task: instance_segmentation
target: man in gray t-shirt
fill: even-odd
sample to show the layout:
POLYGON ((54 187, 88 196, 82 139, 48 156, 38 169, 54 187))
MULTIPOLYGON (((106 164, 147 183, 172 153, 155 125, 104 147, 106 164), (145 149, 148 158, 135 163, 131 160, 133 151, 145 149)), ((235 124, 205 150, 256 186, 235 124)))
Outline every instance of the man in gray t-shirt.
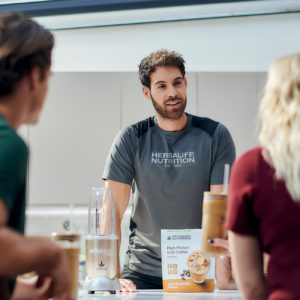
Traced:
POLYGON ((137 288, 162 288, 161 273, 160 229, 201 228, 202 216, 202 200, 203 192, 208 190, 221 191, 222 187, 224 164, 232 164, 235 158, 235 147, 229 132, 222 124, 207 118, 198 117, 185 113, 187 81, 185 77, 184 62, 183 58, 176 53, 163 50, 152 53, 147 57, 143 59, 139 67, 139 71, 145 97, 153 102, 157 115, 125 128, 116 137, 109 154, 103 176, 106 181, 106 185, 112 189, 115 201, 117 234, 120 238, 120 223, 128 203, 131 189, 133 185, 133 207, 130 222, 130 230, 129 245, 121 277, 129 280, 121 280, 121 285, 126 290, 134 289, 133 281, 137 288))

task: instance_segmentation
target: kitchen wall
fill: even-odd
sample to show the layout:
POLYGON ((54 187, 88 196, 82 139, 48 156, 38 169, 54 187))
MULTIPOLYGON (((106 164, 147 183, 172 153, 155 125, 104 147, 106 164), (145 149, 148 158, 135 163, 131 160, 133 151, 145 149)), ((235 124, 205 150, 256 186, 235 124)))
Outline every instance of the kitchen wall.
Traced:
MULTIPOLYGON (((136 72, 54 72, 50 82, 49 91, 39 123, 35 126, 27 127, 22 127, 20 132, 30 147, 30 157, 28 183, 28 203, 26 232, 30 235, 49 235, 52 231, 64 231, 64 225, 70 216, 69 204, 73 204, 73 219, 76 227, 83 236, 87 233, 87 208, 90 189, 95 186, 104 186, 101 177, 107 155, 114 138, 118 131, 125 126, 131 124, 154 114, 152 103, 144 98, 136 72)), ((209 117, 224 123, 230 131, 235 142, 238 154, 257 144, 256 131, 256 118, 258 105, 265 80, 265 73, 237 72, 220 73, 204 72, 188 72, 187 76, 188 84, 188 98, 187 111, 192 114, 209 117)), ((124 221, 123 252, 127 244, 128 220, 131 212, 127 211, 124 221)))
MULTIPOLYGON (((48 98, 39 124, 29 129, 25 127, 20 130, 30 144, 31 152, 29 183, 29 201, 30 207, 37 205, 66 205, 71 202, 77 205, 86 205, 90 187, 101 185, 101 175, 107 153, 115 135, 124 126, 153 114, 152 104, 143 98, 137 76, 137 65, 142 57, 159 48, 173 49, 183 54, 188 72, 188 104, 187 111, 199 115, 211 117, 222 122, 229 128, 235 141, 238 154, 256 144, 255 122, 258 103, 265 79, 265 74, 272 60, 279 56, 300 50, 300 39, 296 39, 300 22, 300 13, 281 14, 224 18, 209 18, 200 20, 186 21, 182 15, 182 21, 75 29, 53 31, 56 41, 54 52, 53 65, 54 74, 50 85, 48 98)), ((40 17, 38 21, 47 24, 56 17, 40 17)))
MULTIPOLYGON (((29 188, 28 195, 29 205, 67 205, 71 203, 78 205, 87 205, 89 190, 94 186, 103 186, 101 176, 109 149, 114 138, 118 131, 125 126, 154 114, 152 103, 144 98, 141 91, 141 87, 136 73, 131 72, 113 73, 83 72, 71 73, 55 73, 51 80, 47 100, 38 125, 27 128, 22 128, 22 133, 30 146, 29 188)), ((212 118, 225 124, 233 136, 238 154, 257 144, 256 135, 256 117, 259 99, 262 91, 265 78, 265 73, 242 73, 188 73, 188 100, 187 111, 193 114, 212 118)))
MULTIPOLYGON (((87 206, 90 189, 94 186, 102 186, 101 176, 108 151, 115 135, 122 127, 154 114, 152 104, 143 97, 136 72, 138 63, 142 57, 154 50, 161 48, 173 49, 183 54, 186 60, 188 84, 188 100, 187 111, 197 115, 210 117, 224 123, 229 129, 235 142, 238 154, 257 144, 257 110, 266 77, 266 72, 272 60, 279 56, 298 51, 300 47, 300 39, 296 39, 300 22, 299 13, 289 14, 225 18, 151 24, 144 24, 54 31, 56 42, 54 53, 53 66, 54 73, 50 84, 48 97, 38 125, 33 127, 22 127, 20 132, 29 145, 31 151, 28 187, 28 203, 26 232, 30 235, 47 235, 54 231, 64 230, 63 226, 70 216, 69 203, 73 203, 73 219, 79 232, 85 235, 87 228, 87 206)), ((124 234, 121 261, 126 247, 129 215, 129 209, 124 218, 124 234)))

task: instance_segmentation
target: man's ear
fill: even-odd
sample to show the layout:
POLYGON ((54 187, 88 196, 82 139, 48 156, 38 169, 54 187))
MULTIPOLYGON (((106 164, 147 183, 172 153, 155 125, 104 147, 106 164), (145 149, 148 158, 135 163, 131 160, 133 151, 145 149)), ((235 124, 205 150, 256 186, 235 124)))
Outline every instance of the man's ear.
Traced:
POLYGON ((184 82, 186 88, 187 86, 187 81, 186 77, 184 77, 184 82))
POLYGON ((30 90, 33 90, 40 84, 41 80, 41 69, 37 66, 35 66, 31 68, 28 73, 28 78, 29 86, 30 90))
POLYGON ((150 89, 146 86, 143 86, 142 89, 142 91, 144 95, 148 100, 152 100, 151 97, 150 93, 150 89))

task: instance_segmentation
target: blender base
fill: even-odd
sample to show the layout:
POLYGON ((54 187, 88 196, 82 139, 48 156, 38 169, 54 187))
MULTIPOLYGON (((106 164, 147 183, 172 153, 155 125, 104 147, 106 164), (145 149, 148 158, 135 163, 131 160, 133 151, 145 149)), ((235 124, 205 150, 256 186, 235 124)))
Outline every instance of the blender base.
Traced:
POLYGON ((88 290, 88 294, 93 294, 97 291, 109 291, 110 293, 114 293, 118 290, 120 290, 120 286, 118 278, 116 277, 113 279, 111 279, 101 276, 93 278, 92 279, 87 277, 86 278, 84 285, 84 290, 88 290))

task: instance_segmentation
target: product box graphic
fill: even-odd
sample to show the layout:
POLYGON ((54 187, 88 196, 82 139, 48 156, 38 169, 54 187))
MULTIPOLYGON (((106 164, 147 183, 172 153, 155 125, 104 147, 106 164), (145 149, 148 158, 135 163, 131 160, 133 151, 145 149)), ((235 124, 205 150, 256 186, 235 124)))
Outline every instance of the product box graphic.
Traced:
POLYGON ((187 229, 185 230, 161 230, 161 242, 163 290, 169 292, 210 292, 214 291, 215 275, 215 263, 214 258, 206 256, 201 252, 201 245, 202 229, 187 229))

